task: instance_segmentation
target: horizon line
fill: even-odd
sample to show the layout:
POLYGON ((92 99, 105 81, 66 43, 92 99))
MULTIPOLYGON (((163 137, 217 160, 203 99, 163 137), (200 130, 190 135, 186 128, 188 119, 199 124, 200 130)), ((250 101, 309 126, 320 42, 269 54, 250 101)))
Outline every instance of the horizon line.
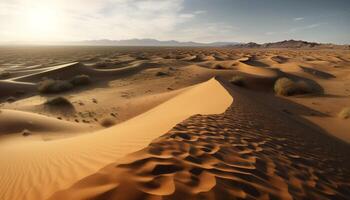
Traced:
MULTIPOLYGON (((159 42, 176 42, 181 44, 182 43, 196 43, 202 45, 219 43, 223 43, 242 44, 255 43, 260 45, 270 43, 274 43, 286 41, 301 41, 305 42, 322 44, 339 45, 350 45, 349 43, 338 43, 328 42, 310 41, 299 39, 290 39, 278 40, 263 42, 259 42, 251 41, 247 42, 237 41, 218 41, 204 42, 192 41, 194 40, 184 41, 171 39, 167 40, 162 40, 151 38, 141 38, 119 39, 109 39, 104 38, 100 39, 89 39, 83 40, 61 41, 0 41, 0 46, 22 46, 20 45, 27 46, 52 46, 56 45, 61 46, 67 45, 70 46, 124 46, 122 45, 103 45, 75 44, 73 43, 96 42, 102 41, 119 42, 135 40, 153 40, 159 42)), ((139 46, 137 45, 125 45, 128 46, 139 46)), ((149 46, 153 46, 151 45, 146 45, 149 46)), ((153 45, 156 46, 158 45, 153 45)))

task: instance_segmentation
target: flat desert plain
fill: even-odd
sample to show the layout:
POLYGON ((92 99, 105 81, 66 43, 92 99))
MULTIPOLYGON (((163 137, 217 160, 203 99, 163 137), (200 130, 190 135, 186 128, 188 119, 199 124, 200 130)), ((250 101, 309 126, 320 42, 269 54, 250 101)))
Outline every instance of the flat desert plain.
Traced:
POLYGON ((155 200, 198 199, 350 199, 350 50, 259 49, 160 47, 84 47, 16 46, 0 48, 0 200, 82 199, 155 200))

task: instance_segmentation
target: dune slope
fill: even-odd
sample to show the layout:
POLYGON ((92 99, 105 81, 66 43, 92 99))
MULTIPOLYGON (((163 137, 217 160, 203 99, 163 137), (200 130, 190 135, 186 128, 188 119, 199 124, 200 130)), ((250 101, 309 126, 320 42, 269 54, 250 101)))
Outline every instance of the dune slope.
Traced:
POLYGON ((44 116, 37 114, 26 112, 13 110, 1 109, 0 112, 0 133, 2 134, 19 133, 24 130, 27 129, 34 132, 46 132, 50 133, 57 132, 69 132, 82 131, 82 129, 87 128, 83 125, 78 125, 75 123, 64 121, 49 117, 44 116))
POLYGON ((178 124, 166 134, 154 141, 146 148, 107 166, 96 173, 81 180, 68 189, 55 193, 50 199, 116 199, 120 200, 157 199, 299 199, 347 199, 350 194, 350 168, 349 145, 323 134, 304 124, 292 119, 288 114, 274 110, 254 99, 254 95, 239 88, 228 89, 234 97, 234 102, 224 114, 204 115, 196 115, 178 124))
MULTIPOLYGON (((132 119, 113 127, 98 132, 67 139, 46 142, 37 140, 26 141, 20 148, 13 143, 2 140, 2 145, 0 145, 0 162, 2 163, 0 167, 1 174, 0 181, 0 199, 46 199, 56 191, 66 188, 76 181, 93 173, 109 163, 114 162, 117 158, 121 157, 145 147, 154 139, 169 131, 172 127, 191 116, 195 114, 218 114, 224 112, 232 102, 232 98, 224 88, 215 80, 211 79, 210 81, 191 87, 187 89, 177 96, 147 112, 132 119), (178 112, 180 108, 183 112, 178 112)), ((12 142, 19 142, 17 139, 12 142)))

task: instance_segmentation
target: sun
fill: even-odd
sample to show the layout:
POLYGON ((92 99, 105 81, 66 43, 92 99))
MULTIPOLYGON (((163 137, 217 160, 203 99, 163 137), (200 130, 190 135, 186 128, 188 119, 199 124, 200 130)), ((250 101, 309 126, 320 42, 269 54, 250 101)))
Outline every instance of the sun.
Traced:
POLYGON ((45 39, 45 37, 50 38, 50 34, 54 34, 57 29, 58 29, 59 19, 57 11, 54 6, 46 5, 40 5, 42 6, 31 7, 27 8, 24 13, 25 19, 25 29, 28 35, 29 34, 33 37, 31 38, 45 39))

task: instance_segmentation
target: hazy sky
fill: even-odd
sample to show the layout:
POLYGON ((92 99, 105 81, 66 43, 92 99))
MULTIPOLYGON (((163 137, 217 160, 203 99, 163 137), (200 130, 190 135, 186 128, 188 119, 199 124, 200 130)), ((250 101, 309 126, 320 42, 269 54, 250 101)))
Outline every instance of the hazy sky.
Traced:
POLYGON ((172 39, 182 41, 212 42, 216 41, 261 42, 277 41, 287 39, 297 39, 320 42, 350 43, 350 0, 219 0, 0 0, 0 41, 66 41, 100 39, 110 39, 151 38, 162 40, 168 40, 172 39))

